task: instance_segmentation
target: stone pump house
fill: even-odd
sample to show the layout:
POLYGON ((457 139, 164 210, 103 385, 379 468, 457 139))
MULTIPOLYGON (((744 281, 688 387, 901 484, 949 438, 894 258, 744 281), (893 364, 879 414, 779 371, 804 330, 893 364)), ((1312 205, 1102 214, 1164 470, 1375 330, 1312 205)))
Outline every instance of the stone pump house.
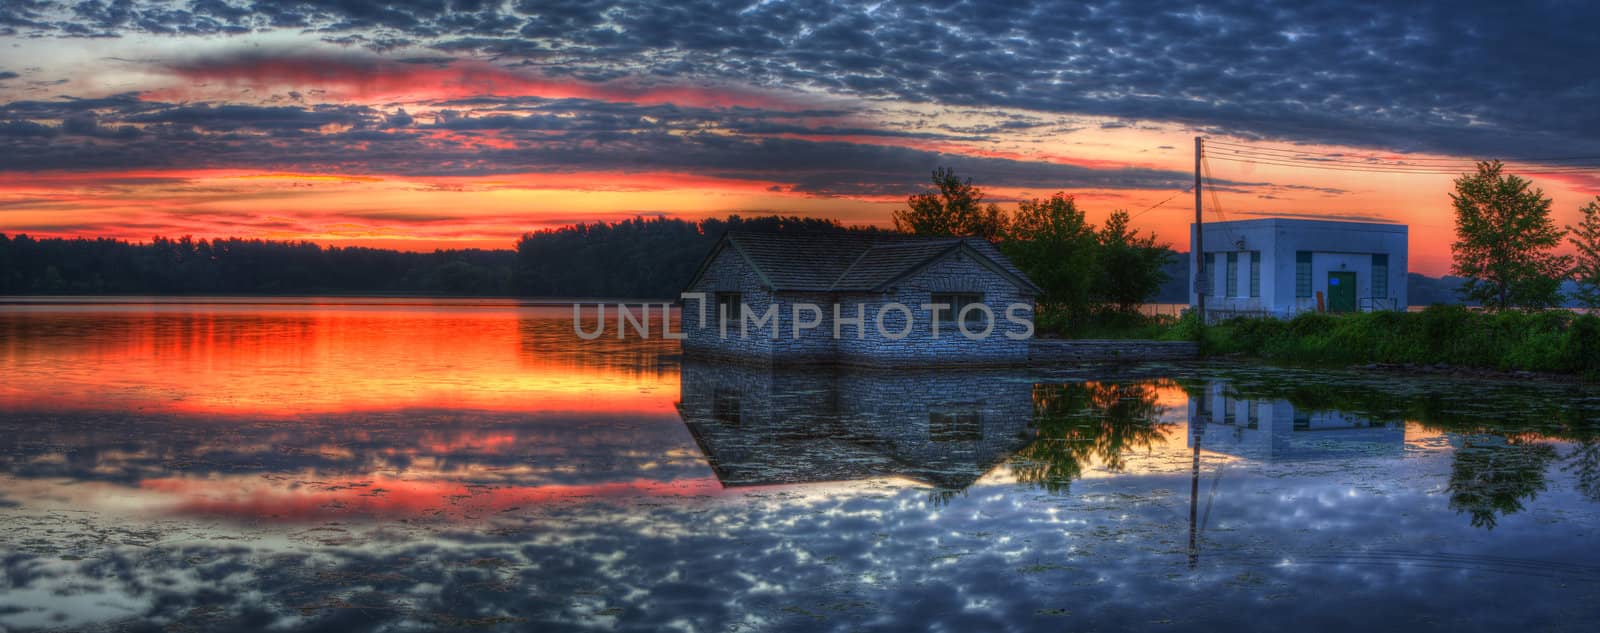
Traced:
POLYGON ((1028 363, 1035 298, 1041 291, 990 242, 977 238, 934 238, 894 234, 826 232, 757 233, 730 231, 711 250, 686 288, 680 315, 686 355, 788 363, 829 363, 876 366, 981 365, 1018 365, 1028 363))

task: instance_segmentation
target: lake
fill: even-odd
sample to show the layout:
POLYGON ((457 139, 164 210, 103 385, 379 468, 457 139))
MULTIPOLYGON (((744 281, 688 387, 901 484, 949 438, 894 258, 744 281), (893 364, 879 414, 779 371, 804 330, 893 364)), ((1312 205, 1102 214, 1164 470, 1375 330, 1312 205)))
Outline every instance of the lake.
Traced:
POLYGON ((1382 374, 1203 364, 1033 370, 903 370, 757 368, 681 358, 674 340, 577 340, 568 307, 511 302, 398 299, 147 300, 0 303, 0 625, 3 630, 1007 631, 1118 630, 1592 631, 1600 617, 1600 393, 1577 385, 1404 379, 1382 374))

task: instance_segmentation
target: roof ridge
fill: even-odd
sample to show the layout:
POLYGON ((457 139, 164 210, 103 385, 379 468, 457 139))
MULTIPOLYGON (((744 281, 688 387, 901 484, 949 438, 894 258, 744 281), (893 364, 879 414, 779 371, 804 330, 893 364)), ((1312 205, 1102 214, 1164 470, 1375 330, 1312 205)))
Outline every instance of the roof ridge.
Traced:
POLYGON ((837 276, 829 286, 828 291, 832 291, 838 287, 840 282, 848 277, 849 273, 870 253, 875 249, 878 248, 878 244, 872 244, 865 249, 837 276))
POLYGON ((964 241, 969 238, 955 237, 942 237, 934 238, 930 237, 928 238, 886 241, 874 244, 872 248, 891 248, 911 246, 920 246, 932 244, 939 244, 945 242, 960 241, 964 241))

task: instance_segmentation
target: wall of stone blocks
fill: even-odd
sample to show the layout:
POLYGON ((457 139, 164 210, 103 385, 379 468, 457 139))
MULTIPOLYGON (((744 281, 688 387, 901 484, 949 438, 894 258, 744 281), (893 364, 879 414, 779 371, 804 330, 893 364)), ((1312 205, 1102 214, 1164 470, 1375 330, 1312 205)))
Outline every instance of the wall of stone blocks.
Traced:
MULTIPOLYGON (((1021 365, 1028 361, 1029 339, 1016 340, 1005 336, 1006 331, 1021 335, 1024 327, 1006 320, 1006 307, 1014 303, 1026 305, 1017 315, 1031 324, 1033 317, 1034 296, 1021 291, 1002 276, 963 253, 957 252, 933 264, 901 282, 888 294, 846 296, 841 299, 843 314, 853 317, 859 304, 864 308, 866 335, 857 339, 854 327, 847 328, 838 343, 840 361, 851 364, 898 366, 935 365, 1021 365), (982 293, 984 302, 995 312, 994 329, 982 340, 965 338, 954 323, 941 323, 936 335, 931 325, 932 314, 920 305, 931 303, 933 293, 970 292, 982 293), (884 304, 895 302, 911 307, 913 322, 909 335, 900 340, 890 340, 877 335, 876 319, 884 304)), ((905 325, 903 313, 893 310, 885 312, 885 329, 891 332, 902 331, 905 325)))
POLYGON ((1075 340, 1037 339, 1031 342, 1029 354, 1031 365, 1055 364, 1192 360, 1201 357, 1198 343, 1186 341, 1114 340, 1075 340))

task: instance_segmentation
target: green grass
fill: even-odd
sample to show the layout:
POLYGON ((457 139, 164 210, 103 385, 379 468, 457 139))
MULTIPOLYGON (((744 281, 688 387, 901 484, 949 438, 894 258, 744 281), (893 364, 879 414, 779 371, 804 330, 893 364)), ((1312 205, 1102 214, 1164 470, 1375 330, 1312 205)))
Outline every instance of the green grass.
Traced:
MULTIPOLYGON (((1600 376, 1600 317, 1561 310, 1537 311, 1476 312, 1457 306, 1434 306, 1417 313, 1378 312, 1337 315, 1307 313, 1288 320, 1265 318, 1237 318, 1204 328, 1203 349, 1209 354, 1244 354, 1271 361, 1304 364, 1408 363, 1506 370, 1520 370, 1600 376)), ((1170 327, 1164 338, 1194 338, 1196 328, 1191 319, 1170 327)))
POLYGON ((1068 317, 1063 311, 1042 307, 1034 317, 1038 336, 1058 338, 1087 339, 1164 339, 1179 321, 1175 316, 1152 316, 1134 312, 1126 312, 1107 307, 1095 309, 1085 316, 1077 318, 1068 317))

